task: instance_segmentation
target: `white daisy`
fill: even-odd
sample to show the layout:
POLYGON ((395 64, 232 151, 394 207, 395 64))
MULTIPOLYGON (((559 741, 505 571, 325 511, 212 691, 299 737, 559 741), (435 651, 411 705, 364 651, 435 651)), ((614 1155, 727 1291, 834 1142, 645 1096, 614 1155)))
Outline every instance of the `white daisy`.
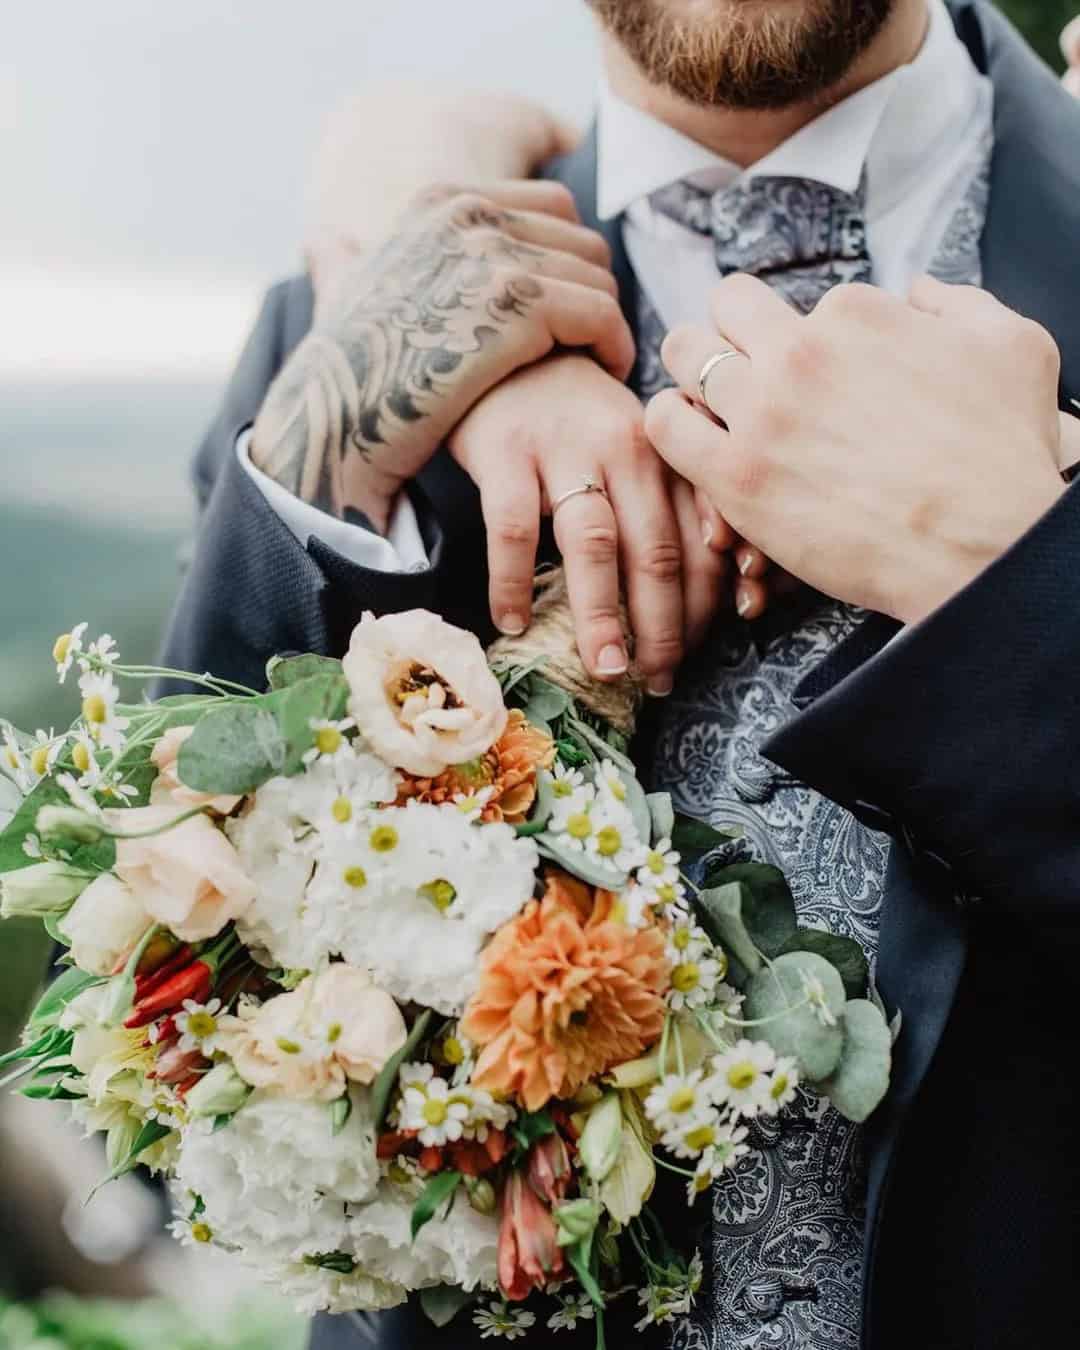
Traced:
POLYGON ((467 793, 454 794, 453 803, 472 824, 479 820, 485 807, 493 795, 495 790, 493 784, 467 793))
POLYGON ((665 837, 648 850, 637 877, 642 885, 654 890, 662 886, 676 886, 679 882, 679 864, 682 856, 671 848, 671 839, 665 837))
POLYGON ((53 728, 46 732, 38 728, 34 734, 34 741, 29 750, 29 761, 31 769, 36 778, 40 779, 50 773, 63 747, 64 737, 57 737, 53 728))
POLYGON ((754 1117, 762 1110, 771 1088, 770 1073, 776 1062, 775 1052, 767 1042, 742 1039, 729 1050, 713 1058, 707 1088, 710 1098, 715 1104, 728 1106, 735 1116, 754 1117))
POLYGON ((119 653, 114 639, 108 634, 102 634, 99 638, 89 644, 86 650, 85 659, 88 664, 106 667, 114 666, 119 658, 119 653))
POLYGON ((98 745, 119 751, 124 743, 124 734, 129 724, 129 719, 116 717, 116 706, 119 696, 119 690, 111 672, 89 670, 80 677, 79 685, 82 696, 82 714, 90 734, 98 745))
POLYGON ((697 1165, 694 1177, 687 1186, 688 1202, 692 1204, 694 1200, 725 1172, 735 1166, 737 1162, 749 1152, 749 1146, 743 1142, 747 1134, 746 1127, 728 1123, 719 1126, 715 1143, 702 1154, 697 1165))
POLYGON ((585 850, 595 861, 614 872, 625 874, 633 870, 641 860, 643 847, 630 811, 613 800, 600 803, 592 814, 593 831, 585 838, 585 850))
POLYGON ((219 1047, 219 1023, 218 1016, 222 1007, 221 999, 215 998, 205 1005, 192 1000, 184 1000, 181 1011, 175 1019, 177 1029, 180 1033, 179 1049, 188 1052, 199 1051, 209 1058, 219 1047))
POLYGON ((88 626, 87 622, 80 622, 70 632, 57 637, 52 653, 56 666, 58 681, 63 685, 74 661, 83 653, 82 638, 88 626))
POLYGON ((399 1125, 403 1131, 415 1132, 423 1146, 439 1146, 462 1139, 471 1112, 472 1102, 468 1088, 453 1088, 443 1079, 434 1077, 425 1083, 411 1083, 403 1091, 398 1110, 399 1125))
POLYGON ((596 1315, 594 1305, 586 1294, 559 1298, 560 1308, 548 1319, 547 1328, 554 1330, 575 1330, 580 1321, 592 1321, 596 1315))
POLYGON ((510 1340, 522 1338, 535 1322, 535 1314, 525 1309, 519 1308, 512 1309, 505 1301, 495 1301, 488 1308, 477 1310, 473 1315, 473 1322, 481 1330, 481 1339, 500 1337, 510 1340))
POLYGON ((580 770, 568 767, 556 762, 553 771, 544 773, 544 777, 550 788, 553 796, 557 802, 574 796, 584 785, 584 777, 580 770))
POLYGON ((354 753, 354 748, 345 733, 355 728, 355 722, 351 717, 335 721, 326 719, 311 718, 308 724, 314 736, 314 745, 303 755, 303 763, 308 764, 320 758, 327 759, 344 758, 354 753))
POLYGON ((592 784, 585 784, 568 795, 557 798, 547 827, 551 833, 560 835, 565 846, 577 851, 584 850, 588 841, 592 838, 595 828, 593 813, 596 807, 596 793, 592 784))
POLYGON ((680 919, 670 931, 667 944, 667 956, 673 967, 685 962, 700 961, 712 955, 712 943, 707 933, 689 918, 680 919))
POLYGON ((687 1074, 668 1074, 650 1092, 644 1104, 645 1115, 660 1134, 682 1129, 712 1116, 710 1097, 701 1068, 687 1074))
POLYGON ((786 1057, 778 1059, 771 1074, 769 1092, 763 1100, 761 1109, 765 1114, 774 1115, 791 1102, 796 1095, 799 1079, 796 1061, 791 1058, 786 1057))
POLYGON ((721 963, 711 954, 692 957, 685 955, 671 970, 671 989, 668 996, 669 1007, 677 1011, 686 1008, 702 1007, 712 1002, 723 971, 721 963))
POLYGON ((0 753, 3 759, 3 767, 8 777, 12 779, 23 794, 28 793, 32 786, 32 776, 27 759, 20 745, 13 727, 9 724, 3 724, 3 749, 0 753))
POLYGON ((834 1027, 837 1023, 837 1019, 828 1004, 825 989, 821 979, 802 968, 799 972, 804 994, 820 1024, 826 1027, 834 1027))
POLYGON ((624 776, 615 764, 609 760, 603 760, 595 772, 595 782, 601 795, 605 794, 618 803, 623 805, 627 802, 628 794, 624 776))

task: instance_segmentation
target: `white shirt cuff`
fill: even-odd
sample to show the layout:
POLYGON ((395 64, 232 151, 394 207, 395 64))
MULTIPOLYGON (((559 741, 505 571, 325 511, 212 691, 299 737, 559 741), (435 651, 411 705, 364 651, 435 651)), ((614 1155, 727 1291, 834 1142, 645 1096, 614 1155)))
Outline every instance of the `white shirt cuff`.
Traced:
POLYGON ((364 527, 340 520, 299 499, 257 468, 251 460, 249 452, 251 432, 248 428, 237 437, 236 453, 244 472, 251 478, 271 507, 304 547, 312 536, 356 565, 373 571, 388 572, 416 572, 428 570, 430 563, 412 504, 405 491, 399 495, 392 511, 386 537, 364 527))

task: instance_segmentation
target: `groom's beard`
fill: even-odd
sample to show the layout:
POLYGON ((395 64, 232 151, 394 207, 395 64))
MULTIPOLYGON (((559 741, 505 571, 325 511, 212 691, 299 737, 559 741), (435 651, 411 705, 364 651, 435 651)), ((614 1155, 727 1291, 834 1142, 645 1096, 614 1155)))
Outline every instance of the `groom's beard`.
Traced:
POLYGON ((586 0, 602 22, 651 82, 666 87, 695 106, 753 109, 778 108, 807 101, 838 82, 881 29, 896 0, 789 0, 779 5, 763 0, 713 0, 707 4, 685 0, 586 0))

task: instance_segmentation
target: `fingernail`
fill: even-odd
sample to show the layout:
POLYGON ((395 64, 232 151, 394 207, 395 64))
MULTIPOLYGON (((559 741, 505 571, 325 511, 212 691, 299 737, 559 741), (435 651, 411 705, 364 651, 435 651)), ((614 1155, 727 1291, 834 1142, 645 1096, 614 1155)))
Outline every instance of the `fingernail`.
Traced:
POLYGON ((747 575, 753 562, 753 558, 751 554, 747 553, 741 556, 738 560, 738 569, 742 575, 747 575))
POLYGON ((649 696, 657 699, 669 697, 674 686, 674 677, 668 674, 653 677, 647 682, 646 689, 649 696))
POLYGON ((526 623, 521 614, 513 613, 504 614, 498 625, 500 630, 504 635, 514 637, 519 636, 526 631, 526 623))
POLYGON ((744 616, 751 606, 752 602, 751 597, 744 592, 740 592, 736 599, 736 605, 737 611, 740 617, 744 616))
POLYGON ((710 545, 713 539, 715 532, 713 524, 710 520, 706 520, 703 524, 702 533, 703 541, 706 547, 710 545))
POLYGON ((624 673, 627 668, 627 658, 625 650, 621 645, 609 644, 602 648, 598 655, 596 668, 598 673, 602 675, 615 675, 624 673))

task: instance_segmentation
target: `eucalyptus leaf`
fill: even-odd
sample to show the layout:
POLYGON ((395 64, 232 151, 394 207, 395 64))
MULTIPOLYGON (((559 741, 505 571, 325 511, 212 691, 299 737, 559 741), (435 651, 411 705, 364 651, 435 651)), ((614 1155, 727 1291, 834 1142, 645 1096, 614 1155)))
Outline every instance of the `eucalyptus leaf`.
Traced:
POLYGON ((670 839, 675 826, 675 815, 671 795, 665 792, 649 793, 646 798, 652 822, 653 839, 657 841, 664 839, 670 839))
POLYGON ((561 835, 555 835, 545 831, 535 838, 541 855, 556 863, 572 875, 592 885, 617 892, 626 885, 628 875, 607 868, 582 850, 576 850, 566 845, 561 835))
POLYGON ((433 1017, 432 1009, 427 1009, 419 1015, 413 1025, 403 1046, 387 1060, 373 1084, 371 1091, 371 1109, 377 1131, 383 1125, 400 1065, 412 1056, 416 1048, 424 1038, 433 1017))
POLYGON ((26 853, 23 846, 26 837, 35 832, 35 824, 38 812, 43 806, 54 804, 70 805, 70 800, 64 790, 50 777, 44 777, 23 800, 0 834, 0 874, 20 870, 39 861, 26 853))
POLYGON ((349 694, 348 683, 342 674, 323 673, 310 676, 290 685, 276 696, 280 700, 275 709, 280 733, 286 744, 286 752, 283 773, 296 774, 302 766, 303 756, 314 744, 315 734, 311 726, 311 721, 336 721, 344 716, 349 694))
POLYGON ((758 952, 769 958, 775 957, 790 947, 790 941, 797 931, 796 911, 792 894, 782 871, 770 865, 753 862, 743 862, 709 870, 705 884, 709 888, 737 882, 742 886, 741 918, 758 952))
POLYGON ((766 1041, 781 1055, 789 1055, 797 1060, 802 1077, 817 1083, 832 1073, 840 1059, 844 1042, 842 1018, 846 997, 840 976, 829 962, 813 952, 797 951, 782 955, 754 975, 747 987, 743 1015, 747 1021, 764 1023, 747 1029, 749 1039, 766 1041), (807 1003, 803 974, 821 982, 827 1010, 836 1021, 835 1025, 824 1025, 816 1009, 807 1003))
POLYGON ((524 707, 525 716, 531 721, 539 720, 545 723, 551 723, 566 713, 571 707, 571 697, 561 688, 534 675, 531 682, 530 695, 524 707))
POLYGON ((843 1015, 844 1040, 839 1062, 829 1077, 818 1085, 820 1092, 828 1097, 837 1110, 848 1119, 858 1123, 864 1122, 885 1096, 889 1084, 892 1040, 889 1027, 878 1008, 868 1000, 859 999, 846 1002, 843 1015))
POLYGON ((447 1326, 461 1310, 475 1302, 477 1295, 466 1291, 459 1286, 443 1284, 421 1290, 419 1296, 420 1306, 427 1317, 435 1326, 441 1328, 447 1326))
POLYGON ((707 822, 676 812, 671 834, 672 847, 685 857, 699 856, 710 851, 739 836, 741 832, 737 829, 716 827, 707 822))
POLYGON ((343 672, 342 662, 338 659, 310 653, 292 656, 273 656, 266 665, 266 674, 269 690, 274 691, 286 688, 314 675, 328 675, 341 676, 343 672))
POLYGON ((748 976, 755 976, 762 966, 762 959, 742 917, 743 888, 740 882, 732 882, 713 889, 701 891, 696 898, 696 908, 702 924, 714 942, 722 947, 728 955, 736 960, 748 976))
POLYGON ((284 770, 287 747, 273 710, 273 701, 284 698, 283 694, 228 703, 205 714, 179 750, 176 773, 183 784, 198 791, 220 794, 246 794, 284 770))
POLYGON ((869 971, 865 955, 860 944, 853 939, 819 929, 800 927, 791 936, 782 950, 787 951, 800 950, 816 952, 834 966, 842 979, 848 998, 856 999, 862 997, 867 991, 869 971))
POLYGON ((457 1171, 445 1171, 434 1174, 413 1206, 410 1223, 411 1236, 414 1241, 421 1229, 434 1218, 442 1207, 454 1195, 463 1175, 457 1171))

